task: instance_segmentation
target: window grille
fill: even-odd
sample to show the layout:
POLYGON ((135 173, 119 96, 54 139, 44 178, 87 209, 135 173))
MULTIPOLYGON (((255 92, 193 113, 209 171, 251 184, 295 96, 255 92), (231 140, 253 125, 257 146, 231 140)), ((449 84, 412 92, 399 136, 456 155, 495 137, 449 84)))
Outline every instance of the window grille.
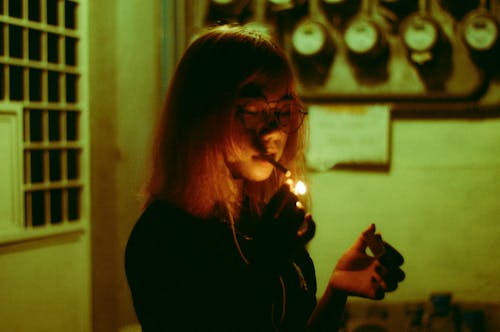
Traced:
POLYGON ((0 185, 0 208, 6 217, 0 216, 0 241, 27 237, 82 228, 85 211, 86 171, 85 164, 86 156, 85 125, 87 117, 85 100, 82 87, 84 78, 82 74, 81 29, 78 18, 83 4, 76 0, 0 0, 0 124, 1 154, 6 163, 0 167, 9 179, 4 178, 0 185))

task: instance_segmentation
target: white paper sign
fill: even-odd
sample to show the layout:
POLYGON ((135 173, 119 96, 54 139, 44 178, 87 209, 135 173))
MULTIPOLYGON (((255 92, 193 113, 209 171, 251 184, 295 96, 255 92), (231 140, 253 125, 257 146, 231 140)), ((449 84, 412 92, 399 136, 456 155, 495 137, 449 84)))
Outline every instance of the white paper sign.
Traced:
POLYGON ((310 139, 306 155, 308 167, 318 171, 325 171, 339 164, 376 165, 386 165, 389 161, 390 106, 386 105, 310 105, 309 109, 310 139))

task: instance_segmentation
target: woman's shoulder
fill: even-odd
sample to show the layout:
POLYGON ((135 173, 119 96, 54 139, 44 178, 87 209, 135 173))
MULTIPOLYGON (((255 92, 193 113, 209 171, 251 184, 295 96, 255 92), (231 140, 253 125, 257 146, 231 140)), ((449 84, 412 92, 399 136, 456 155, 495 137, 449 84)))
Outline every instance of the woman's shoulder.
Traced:
POLYGON ((143 211, 137 220, 133 228, 131 233, 131 237, 141 234, 156 233, 162 229, 169 226, 166 224, 171 224, 171 221, 179 215, 179 209, 174 205, 167 202, 158 201, 154 201, 147 206, 143 211))
POLYGON ((142 240, 147 241, 153 241, 157 238, 164 240, 162 242, 166 241, 168 237, 183 231, 189 223, 191 225, 202 221, 189 214, 177 206, 169 202, 160 200, 156 200, 149 204, 144 210, 138 219, 131 232, 129 241, 138 241, 142 240))
POLYGON ((139 222, 143 220, 152 220, 150 221, 163 220, 168 219, 174 217, 185 217, 183 218, 193 217, 176 205, 170 202, 162 200, 155 200, 148 204, 143 211, 139 219, 139 222))
POLYGON ((222 222, 215 220, 207 220, 194 216, 181 208, 167 201, 156 200, 149 204, 138 219, 130 234, 127 245, 127 250, 148 250, 152 251, 173 249, 177 249, 185 247, 191 247, 195 244, 202 242, 203 239, 216 237, 221 233, 221 229, 224 227, 222 222))
POLYGON ((144 210, 131 230, 125 249, 125 260, 127 270, 136 270, 138 266, 145 269, 155 266, 158 262, 165 259, 170 260, 174 259, 179 249, 192 243, 192 233, 197 232, 197 224, 202 224, 202 221, 186 212, 174 204, 164 201, 157 200, 149 204, 144 210))

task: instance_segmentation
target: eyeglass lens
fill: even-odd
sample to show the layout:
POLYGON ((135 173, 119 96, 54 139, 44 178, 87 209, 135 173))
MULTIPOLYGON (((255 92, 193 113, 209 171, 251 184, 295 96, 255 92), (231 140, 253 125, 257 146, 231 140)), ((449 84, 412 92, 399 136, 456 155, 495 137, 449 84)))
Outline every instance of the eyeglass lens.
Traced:
POLYGON ((274 123, 280 130, 287 132, 292 132, 298 130, 302 123, 305 112, 300 109, 294 101, 286 100, 272 101, 260 100, 256 101, 254 100, 238 106, 238 112, 242 117, 244 125, 248 129, 257 129, 265 124, 269 125, 274 123))

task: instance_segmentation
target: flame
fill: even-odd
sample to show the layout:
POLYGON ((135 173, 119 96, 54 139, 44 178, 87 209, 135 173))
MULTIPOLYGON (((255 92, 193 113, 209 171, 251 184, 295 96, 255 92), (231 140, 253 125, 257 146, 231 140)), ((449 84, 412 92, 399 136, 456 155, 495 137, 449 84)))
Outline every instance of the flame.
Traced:
POLYGON ((294 193, 297 195, 304 195, 306 193, 307 189, 306 185, 301 181, 297 181, 294 188, 294 193))
POLYGON ((296 195, 298 196, 303 195, 307 192, 307 188, 304 182, 300 181, 295 182, 290 178, 286 180, 286 183, 290 186, 290 190, 296 195))
MULTIPOLYGON (((300 196, 305 194, 307 190, 307 188, 304 182, 300 181, 297 181, 294 185, 294 180, 290 178, 286 180, 286 182, 290 187, 291 193, 292 191, 295 195, 300 196)), ((304 208, 303 204, 299 201, 297 201, 295 205, 299 208, 304 208)))

